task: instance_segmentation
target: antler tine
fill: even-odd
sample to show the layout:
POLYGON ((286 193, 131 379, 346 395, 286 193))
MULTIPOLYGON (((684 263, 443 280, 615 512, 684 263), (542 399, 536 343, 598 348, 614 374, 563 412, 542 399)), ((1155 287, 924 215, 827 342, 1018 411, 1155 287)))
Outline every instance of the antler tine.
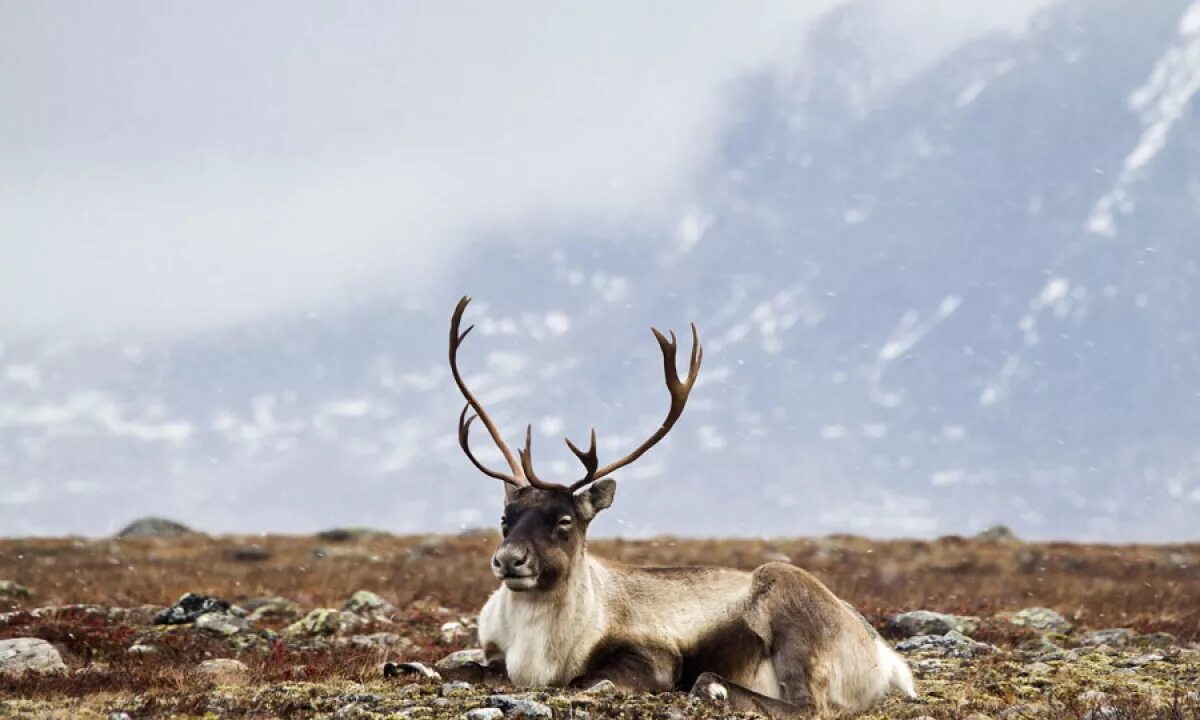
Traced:
MULTIPOLYGON (((510 449, 502 438, 496 426, 481 404, 468 388, 457 366, 457 351, 474 326, 469 326, 465 331, 459 332, 462 317, 471 298, 464 295, 457 305, 452 318, 449 336, 449 362, 453 378, 467 402, 468 406, 475 411, 477 417, 482 421, 493 441, 502 453, 512 472, 511 477, 492 471, 484 470, 485 473, 519 486, 526 482, 522 469, 510 449)), ((464 449, 477 468, 483 469, 464 444, 464 449)), ((465 408, 463 414, 460 418, 460 445, 463 437, 463 428, 461 422, 466 412, 465 408)), ((471 421, 467 420, 464 425, 469 426, 471 421)))
POLYGON ((478 460, 469 447, 469 432, 471 423, 478 417, 472 414, 468 419, 467 414, 471 407, 468 402, 460 413, 458 437, 460 446, 468 458, 477 469, 487 475, 518 487, 520 486, 512 477, 486 467, 478 460))
POLYGON ((589 472, 589 476, 572 486, 574 490, 586 484, 598 480, 633 462, 661 440, 671 429, 683 412, 690 392, 698 377, 703 357, 703 351, 694 322, 691 326, 693 338, 693 347, 690 355, 689 370, 686 380, 680 381, 676 365, 677 339, 672 331, 670 341, 658 329, 651 328, 663 354, 665 382, 671 397, 670 405, 667 415, 659 429, 628 455, 613 462, 594 472, 589 472))
POLYGON ((589 449, 585 452, 580 450, 569 438, 564 439, 567 445, 584 466, 587 472, 584 477, 570 486, 571 491, 573 492, 594 481, 598 463, 596 444, 596 431, 591 428, 589 449))
POLYGON ((520 460, 525 477, 529 484, 536 488, 544 490, 569 490, 569 487, 555 483, 549 483, 541 481, 536 475, 533 470, 531 454, 531 423, 527 428, 524 448, 519 450, 520 460))

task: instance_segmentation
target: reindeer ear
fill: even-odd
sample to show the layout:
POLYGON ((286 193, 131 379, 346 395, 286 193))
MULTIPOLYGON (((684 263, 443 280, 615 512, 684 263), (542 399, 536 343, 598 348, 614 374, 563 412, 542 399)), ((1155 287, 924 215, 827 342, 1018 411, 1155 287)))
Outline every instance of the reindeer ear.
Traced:
POLYGON ((615 498, 616 483, 613 479, 605 478, 591 485, 577 495, 576 499, 579 513, 584 520, 591 520, 600 511, 609 507, 615 498))

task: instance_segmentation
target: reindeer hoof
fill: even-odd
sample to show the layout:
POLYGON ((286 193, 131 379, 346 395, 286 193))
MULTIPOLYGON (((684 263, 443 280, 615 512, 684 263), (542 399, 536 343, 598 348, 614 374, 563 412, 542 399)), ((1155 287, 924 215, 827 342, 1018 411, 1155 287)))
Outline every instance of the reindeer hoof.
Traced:
POLYGON ((723 702, 728 700, 729 692, 724 679, 719 675, 709 672, 705 672, 698 677, 693 685, 690 693, 691 697, 697 698, 713 702, 723 702))

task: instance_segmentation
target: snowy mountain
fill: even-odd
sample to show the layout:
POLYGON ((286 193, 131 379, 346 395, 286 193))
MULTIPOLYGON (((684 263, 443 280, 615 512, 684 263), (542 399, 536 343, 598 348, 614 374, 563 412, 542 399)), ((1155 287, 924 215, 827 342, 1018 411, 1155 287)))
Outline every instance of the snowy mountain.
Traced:
POLYGON ((464 370, 513 444, 532 421, 541 475, 572 479, 579 471, 560 438, 582 439, 596 425, 602 460, 624 453, 657 427, 668 402, 649 325, 683 331, 695 319, 705 346, 705 366, 684 418, 663 444, 622 474, 619 503, 599 521, 598 532, 768 535, 969 533, 1002 521, 1023 536, 1114 540, 1194 537, 1200 497, 1200 187, 1200 1, 1071 0, 1048 7, 1019 35, 997 34, 969 43, 914 76, 899 79, 873 50, 870 1, 844 6, 814 26, 798 73, 742 78, 730 91, 730 113, 717 150, 694 182, 695 198, 672 217, 523 221, 484 232, 458 262, 456 285, 418 303, 368 295, 335 311, 324 308, 182 339, 3 343, 0 355, 0 526, 7 535, 109 532, 138 514, 161 513, 211 531, 308 531, 339 524, 371 525, 398 531, 450 530, 495 522, 500 488, 471 468, 456 446, 455 425, 461 401, 445 366, 447 323, 459 294, 475 296, 468 318, 478 326, 460 355, 464 370))

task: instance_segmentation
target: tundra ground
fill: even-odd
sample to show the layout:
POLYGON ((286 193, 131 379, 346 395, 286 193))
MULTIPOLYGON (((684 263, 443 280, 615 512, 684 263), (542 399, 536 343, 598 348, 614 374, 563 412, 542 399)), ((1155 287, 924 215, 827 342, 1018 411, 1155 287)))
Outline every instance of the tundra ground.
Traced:
MULTIPOLYGON (((385 679, 380 672, 385 661, 417 660, 432 666, 444 655, 471 646, 473 617, 494 586, 486 561, 498 538, 488 531, 454 536, 399 537, 369 532, 343 532, 323 536, 213 537, 202 535, 132 540, 0 539, 0 639, 41 638, 55 646, 67 669, 49 672, 0 673, 0 718, 236 717, 241 718, 454 718, 474 708, 495 707, 509 716, 647 718, 728 717, 723 709, 695 703, 682 694, 625 695, 463 686, 413 676, 385 679), (154 614, 187 592, 228 601, 235 606, 197 623, 153 624, 154 614), (222 657, 239 663, 204 663, 222 657)), ((868 718, 1152 718, 1200 720, 1200 546, 1097 546, 947 538, 933 541, 871 541, 846 535, 817 539, 759 540, 601 540, 590 546, 599 555, 636 564, 727 565, 750 569, 768 560, 786 559, 813 572, 896 642, 909 634, 886 621, 898 613, 920 609, 971 617, 963 635, 934 633, 902 645, 917 677, 919 700, 889 699, 868 718), (1014 614, 1027 608, 1049 608, 1053 613, 1014 614)))

